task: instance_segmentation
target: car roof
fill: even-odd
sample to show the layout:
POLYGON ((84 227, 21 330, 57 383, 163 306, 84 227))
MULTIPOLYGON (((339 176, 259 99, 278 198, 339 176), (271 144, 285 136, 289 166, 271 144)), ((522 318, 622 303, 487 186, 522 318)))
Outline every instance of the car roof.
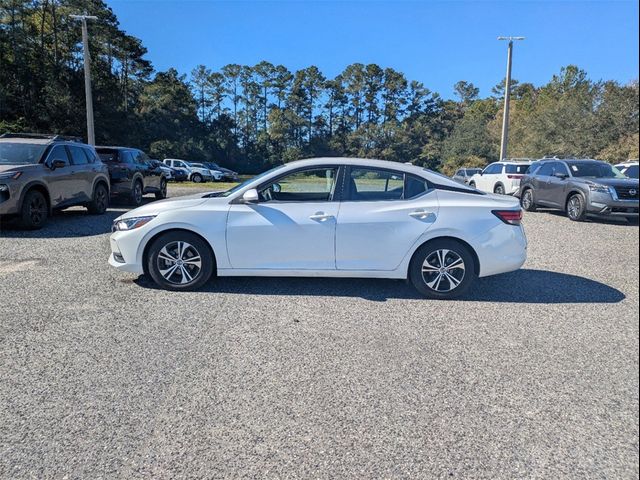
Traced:
POLYGON ((285 166, 287 170, 301 167, 312 166, 320 166, 341 165, 367 167, 387 169, 409 173, 425 178, 433 182, 438 184, 452 187, 458 190, 467 189, 470 191, 475 191, 475 189, 463 185, 437 172, 432 171, 425 168, 408 163, 403 163, 376 159, 372 159, 345 157, 319 157, 288 162, 285 166))
POLYGON ((96 150, 101 149, 121 150, 139 150, 139 149, 132 147, 112 146, 95 146, 96 150))

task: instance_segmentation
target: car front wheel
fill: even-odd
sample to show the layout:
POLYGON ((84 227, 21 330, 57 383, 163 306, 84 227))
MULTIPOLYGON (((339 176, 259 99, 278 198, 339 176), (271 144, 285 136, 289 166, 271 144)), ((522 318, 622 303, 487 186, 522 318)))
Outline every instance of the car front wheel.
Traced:
POLYGON ((477 277, 473 255, 469 248, 460 242, 453 240, 437 240, 428 243, 419 248, 412 259, 409 269, 409 279, 416 289, 427 298, 436 299, 453 299, 465 294, 477 277))
POLYGON ((49 210, 46 198, 39 190, 31 190, 25 195, 21 210, 21 223, 25 228, 34 230, 42 228, 47 221, 49 210))
POLYGON ((200 287, 207 282, 212 275, 215 267, 215 261, 209 245, 200 237, 192 233, 181 231, 177 231, 164 234, 157 238, 150 247, 146 261, 147 270, 157 285, 164 289, 171 290, 192 290, 200 287))
POLYGON ((568 218, 574 221, 584 221, 586 217, 586 207, 584 197, 580 194, 573 194, 568 200, 566 209, 568 218))

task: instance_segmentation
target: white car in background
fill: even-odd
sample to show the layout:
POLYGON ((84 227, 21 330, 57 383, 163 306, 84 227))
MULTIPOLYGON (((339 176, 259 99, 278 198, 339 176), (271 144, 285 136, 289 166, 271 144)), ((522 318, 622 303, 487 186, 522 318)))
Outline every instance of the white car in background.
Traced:
POLYGON ((626 162, 619 164, 615 166, 619 171, 625 175, 630 178, 639 179, 639 161, 629 161, 631 162, 626 162))
POLYGON ((209 169, 195 166, 191 163, 180 159, 164 159, 163 163, 169 167, 181 169, 187 172, 188 180, 199 183, 210 181, 214 179, 213 173, 209 169))
POLYGON ((214 181, 222 181, 224 177, 224 173, 222 171, 208 168, 207 166, 201 163, 190 163, 191 167, 194 168, 200 169, 207 170, 210 172, 211 176, 214 181))
POLYGON ((459 184, 448 178, 417 166, 377 160, 337 158, 319 158, 292 162, 275 168, 224 192, 201 194, 153 203, 126 213, 115 220, 110 242, 112 253, 108 263, 122 271, 149 275, 160 287, 171 290, 185 290, 200 287, 212 276, 267 276, 358 277, 408 279, 420 293, 429 298, 448 299, 464 294, 477 278, 518 270, 526 260, 527 242, 521 222, 522 212, 517 199, 486 194, 459 184))
POLYGON ((533 162, 531 161, 502 161, 490 164, 480 173, 473 176, 468 183, 470 187, 476 188, 481 191, 503 195, 515 195, 519 190, 521 180, 533 162))

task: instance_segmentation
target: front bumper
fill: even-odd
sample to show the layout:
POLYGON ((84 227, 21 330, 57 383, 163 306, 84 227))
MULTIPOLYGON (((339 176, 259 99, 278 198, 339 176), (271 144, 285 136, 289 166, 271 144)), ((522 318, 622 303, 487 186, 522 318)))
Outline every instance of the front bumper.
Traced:
POLYGON ((598 192, 592 192, 587 207, 587 213, 591 215, 604 216, 633 217, 639 217, 639 202, 636 200, 622 200, 614 198, 612 195, 598 192))
POLYGON ((4 186, 0 192, 0 215, 12 215, 20 213, 21 208, 20 201, 20 192, 23 185, 11 182, 0 181, 0 185, 4 186))
POLYGON ((111 235, 110 240, 111 253, 109 259, 109 264, 113 267, 121 271, 140 274, 144 274, 144 269, 138 256, 139 235, 135 229, 130 231, 116 231, 111 235))

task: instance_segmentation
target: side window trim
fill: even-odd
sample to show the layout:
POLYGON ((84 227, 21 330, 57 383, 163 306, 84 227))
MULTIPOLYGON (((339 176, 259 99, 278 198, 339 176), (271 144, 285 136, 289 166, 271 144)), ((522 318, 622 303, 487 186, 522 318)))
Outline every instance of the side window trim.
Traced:
MULTIPOLYGON (((342 197, 342 189, 341 171, 343 170, 343 166, 335 164, 326 165, 307 167, 302 167, 284 173, 260 184, 254 188, 259 192, 269 186, 290 175, 306 171, 326 169, 336 169, 336 174, 334 183, 330 198, 327 200, 314 201, 308 203, 325 203, 340 202, 342 197)), ((293 200, 289 201, 285 200, 272 200, 267 202, 259 202, 262 203, 304 203, 301 201, 297 201, 293 200)))

